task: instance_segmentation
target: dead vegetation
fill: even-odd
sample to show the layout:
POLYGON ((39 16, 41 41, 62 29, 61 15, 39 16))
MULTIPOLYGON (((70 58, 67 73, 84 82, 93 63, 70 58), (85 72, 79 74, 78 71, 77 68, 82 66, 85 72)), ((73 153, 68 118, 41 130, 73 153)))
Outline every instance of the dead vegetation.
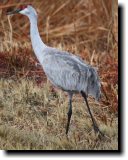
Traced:
POLYGON ((44 1, 26 0, 2 0, 0 3, 0 65, 0 148, 5 149, 69 149, 102 150, 110 149, 114 150, 118 149, 118 67, 118 13, 117 11, 119 2, 111 0, 50 0, 44 1), (70 141, 65 137, 65 127, 67 108, 67 97, 59 91, 58 93, 51 87, 47 83, 45 75, 40 67, 36 65, 37 61, 31 48, 31 44, 29 34, 29 22, 27 18, 21 15, 9 16, 5 15, 7 11, 17 7, 21 4, 26 4, 30 3, 37 9, 39 15, 38 19, 39 31, 44 42, 49 45, 55 47, 78 54, 88 63, 98 68, 99 73, 102 85, 102 100, 99 105, 90 98, 89 102, 96 118, 102 130, 110 137, 111 141, 99 141, 93 133, 90 119, 87 112, 85 110, 85 105, 79 97, 74 98, 73 107, 74 108, 70 131, 69 135, 70 141))
POLYGON ((97 136, 95 136, 92 126, 92 123, 84 102, 81 97, 75 96, 73 100, 73 114, 69 134, 69 139, 66 137, 65 130, 67 120, 67 116, 68 104, 67 98, 61 91, 53 92, 51 86, 50 88, 49 83, 44 84, 46 86, 38 87, 35 82, 28 80, 24 79, 12 80, 7 80, 1 79, 0 84, 0 122, 0 145, 2 149, 51 149, 59 149, 68 150, 76 149, 80 150, 81 149, 85 150, 89 149, 100 150, 116 150, 118 147, 118 119, 115 114, 112 114, 107 106, 96 103, 91 100, 89 101, 95 117, 103 133, 111 139, 99 140, 97 136), (103 118, 104 115, 106 119, 103 118))

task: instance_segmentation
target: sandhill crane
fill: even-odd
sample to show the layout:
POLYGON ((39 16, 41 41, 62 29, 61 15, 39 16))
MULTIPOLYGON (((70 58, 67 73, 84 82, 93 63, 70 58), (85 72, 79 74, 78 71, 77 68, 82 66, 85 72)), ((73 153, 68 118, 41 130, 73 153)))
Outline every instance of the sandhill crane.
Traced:
POLYGON ((66 129, 66 134, 68 134, 69 126, 72 113, 72 98, 74 93, 80 93, 84 99, 86 103, 88 110, 92 120, 94 131, 100 133, 102 136, 103 134, 100 130, 92 114, 87 100, 87 95, 91 95, 98 101, 101 95, 99 78, 96 69, 91 66, 87 64, 79 57, 65 51, 61 51, 58 49, 50 47, 44 44, 44 42, 42 41, 38 31, 37 20, 37 13, 35 9, 30 5, 26 5, 24 6, 22 5, 17 9, 7 13, 9 15, 13 14, 18 13, 25 15, 29 18, 30 22, 30 35, 33 49, 36 55, 38 60, 43 68, 46 75, 53 85, 67 92, 69 97, 69 103, 68 114, 67 112, 68 117, 66 129))

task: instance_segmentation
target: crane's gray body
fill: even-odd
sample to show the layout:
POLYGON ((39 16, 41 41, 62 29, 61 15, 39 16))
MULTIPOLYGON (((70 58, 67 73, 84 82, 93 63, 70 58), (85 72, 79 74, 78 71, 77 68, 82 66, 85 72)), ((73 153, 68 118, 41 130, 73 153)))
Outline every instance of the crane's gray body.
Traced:
POLYGON ((85 64, 83 60, 79 57, 74 55, 67 52, 61 51, 57 49, 49 47, 46 47, 43 51, 42 55, 43 54, 44 54, 42 63, 41 63, 46 74, 48 78, 55 86, 60 88, 65 91, 75 93, 83 91, 84 92, 88 95, 89 94, 93 96, 97 99, 99 98, 100 90, 100 84, 99 79, 97 73, 95 69, 89 65, 85 64))

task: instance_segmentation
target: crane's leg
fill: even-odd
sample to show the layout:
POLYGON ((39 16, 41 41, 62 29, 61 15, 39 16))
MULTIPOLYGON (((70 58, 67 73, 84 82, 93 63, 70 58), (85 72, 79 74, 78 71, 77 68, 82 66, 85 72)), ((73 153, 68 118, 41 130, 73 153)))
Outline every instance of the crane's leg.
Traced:
POLYGON ((94 130, 97 134, 98 131, 103 137, 104 135, 100 130, 95 120, 96 119, 94 119, 92 114, 88 103, 86 94, 85 93, 81 91, 81 95, 82 95, 85 101, 90 115, 92 120, 94 130))
POLYGON ((66 134, 68 134, 69 126, 72 113, 72 98, 73 94, 71 93, 69 93, 69 104, 68 108, 69 106, 68 110, 68 114, 67 112, 68 118, 66 129, 66 134))

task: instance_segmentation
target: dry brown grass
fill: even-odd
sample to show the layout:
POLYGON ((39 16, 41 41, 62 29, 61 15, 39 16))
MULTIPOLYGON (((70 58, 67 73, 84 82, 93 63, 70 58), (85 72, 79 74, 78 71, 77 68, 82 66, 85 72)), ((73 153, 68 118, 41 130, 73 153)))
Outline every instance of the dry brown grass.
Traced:
POLYGON ((39 87, 33 81, 22 79, 16 81, 12 80, 7 80, 1 79, 0 84, 0 148, 5 150, 9 149, 41 149, 52 150, 57 149, 68 150, 76 150, 74 149, 83 150, 118 150, 118 119, 115 115, 110 113, 109 107, 101 105, 95 102, 93 102, 90 98, 89 102, 94 115, 103 133, 111 138, 109 139, 100 140, 95 134, 92 127, 92 123, 84 102, 79 96, 74 96, 73 103, 73 114, 71 122, 69 134, 67 139, 65 132, 65 128, 67 120, 68 100, 66 96, 60 91, 52 93, 48 82, 45 86, 39 87), (106 121, 101 118, 101 116, 106 115, 106 121), (107 120, 107 124, 104 123, 106 122, 107 120))
POLYGON ((118 67, 118 14, 117 10, 118 6, 117 1, 107 0, 46 0, 18 0, 4 0, 0 2, 0 68, 0 149, 70 149, 103 150, 114 150, 118 149, 118 67), (85 105, 80 97, 74 98, 73 106, 73 114, 69 136, 70 140, 67 139, 65 135, 65 130, 67 107, 67 100, 66 95, 62 94, 59 90, 58 94, 47 84, 46 77, 42 71, 42 68, 34 66, 38 62, 32 54, 31 44, 29 36, 29 21, 25 16, 17 15, 8 17, 6 14, 7 10, 15 8, 19 5, 24 3, 26 4, 31 3, 37 10, 39 14, 38 23, 41 36, 45 43, 51 46, 66 50, 79 55, 90 64, 99 68, 99 73, 102 85, 102 91, 103 95, 101 103, 99 104, 90 99, 89 102, 100 127, 105 134, 110 137, 110 140, 101 141, 97 139, 93 133, 90 119, 85 109, 85 105))

